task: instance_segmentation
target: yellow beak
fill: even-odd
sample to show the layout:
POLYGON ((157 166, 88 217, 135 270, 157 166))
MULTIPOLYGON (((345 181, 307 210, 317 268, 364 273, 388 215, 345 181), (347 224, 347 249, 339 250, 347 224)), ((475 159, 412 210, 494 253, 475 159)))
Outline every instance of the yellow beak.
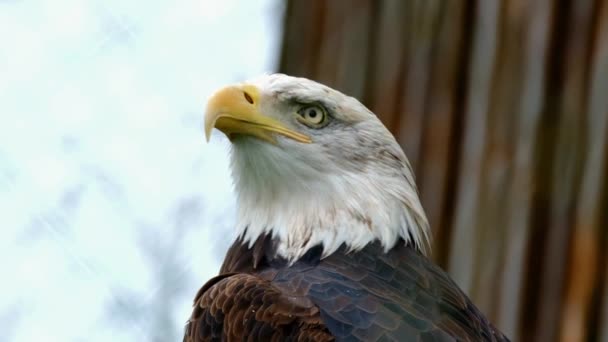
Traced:
POLYGON ((207 141, 209 141, 212 129, 215 127, 225 134, 232 140, 233 136, 241 134, 253 136, 271 143, 276 143, 273 133, 279 134, 302 143, 311 143, 310 137, 298 132, 291 130, 278 121, 270 117, 262 115, 258 110, 260 95, 258 90, 255 86, 247 85, 242 86, 230 86, 220 90, 212 96, 208 102, 205 117, 205 133, 207 141))

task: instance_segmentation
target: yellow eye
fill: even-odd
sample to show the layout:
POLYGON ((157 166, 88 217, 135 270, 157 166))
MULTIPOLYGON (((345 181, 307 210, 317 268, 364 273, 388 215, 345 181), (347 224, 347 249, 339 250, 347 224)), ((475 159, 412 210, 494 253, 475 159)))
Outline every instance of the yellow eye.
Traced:
POLYGON ((301 108, 297 113, 301 116, 297 119, 303 123, 313 127, 318 127, 324 124, 327 116, 325 110, 321 107, 317 105, 310 105, 301 108))

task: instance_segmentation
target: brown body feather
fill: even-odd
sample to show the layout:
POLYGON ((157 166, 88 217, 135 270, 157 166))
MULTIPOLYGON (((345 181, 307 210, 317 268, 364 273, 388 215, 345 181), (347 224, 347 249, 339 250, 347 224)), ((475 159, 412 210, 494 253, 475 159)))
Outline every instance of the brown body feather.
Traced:
POLYGON ((219 276, 212 279, 196 295, 194 311, 187 325, 184 342, 215 341, 508 341, 506 337, 496 330, 445 273, 412 248, 400 243, 386 254, 378 243, 369 245, 361 251, 348 253, 342 248, 327 258, 321 259, 322 247, 313 248, 301 259, 290 267, 283 259, 275 257, 273 241, 267 237, 258 239, 251 249, 237 240, 227 254, 219 276))

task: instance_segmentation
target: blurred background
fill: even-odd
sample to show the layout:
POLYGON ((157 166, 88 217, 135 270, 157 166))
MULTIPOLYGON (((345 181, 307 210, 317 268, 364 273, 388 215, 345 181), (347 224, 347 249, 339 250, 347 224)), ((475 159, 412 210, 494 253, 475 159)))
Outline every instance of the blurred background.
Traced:
POLYGON ((181 341, 184 325, 190 314, 193 297, 200 286, 217 272, 233 233, 234 207, 227 155, 229 144, 219 133, 210 144, 205 143, 201 125, 206 97, 221 86, 274 70, 278 62, 284 4, 280 1, 225 1, 19 0, 0 0, 0 185, 0 341, 181 341))
POLYGON ((308 0, 137 2, 88 0, 0 0, 0 270, 0 341, 179 341, 196 291, 217 270, 233 234, 234 205, 227 159, 228 142, 219 133, 206 145, 200 128, 205 98, 219 86, 275 70, 314 79, 359 98, 375 112, 398 138, 416 171, 421 196, 434 232, 433 257, 513 341, 608 341, 608 33, 608 0, 423 0, 308 0))

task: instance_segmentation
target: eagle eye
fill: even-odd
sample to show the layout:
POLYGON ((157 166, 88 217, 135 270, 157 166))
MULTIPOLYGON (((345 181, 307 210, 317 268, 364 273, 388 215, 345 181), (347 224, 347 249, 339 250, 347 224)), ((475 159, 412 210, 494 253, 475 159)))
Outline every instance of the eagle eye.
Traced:
POLYGON ((306 105, 299 109, 298 112, 299 115, 298 120, 304 124, 311 127, 316 128, 320 128, 326 123, 327 119, 327 115, 325 109, 318 105, 306 105))

